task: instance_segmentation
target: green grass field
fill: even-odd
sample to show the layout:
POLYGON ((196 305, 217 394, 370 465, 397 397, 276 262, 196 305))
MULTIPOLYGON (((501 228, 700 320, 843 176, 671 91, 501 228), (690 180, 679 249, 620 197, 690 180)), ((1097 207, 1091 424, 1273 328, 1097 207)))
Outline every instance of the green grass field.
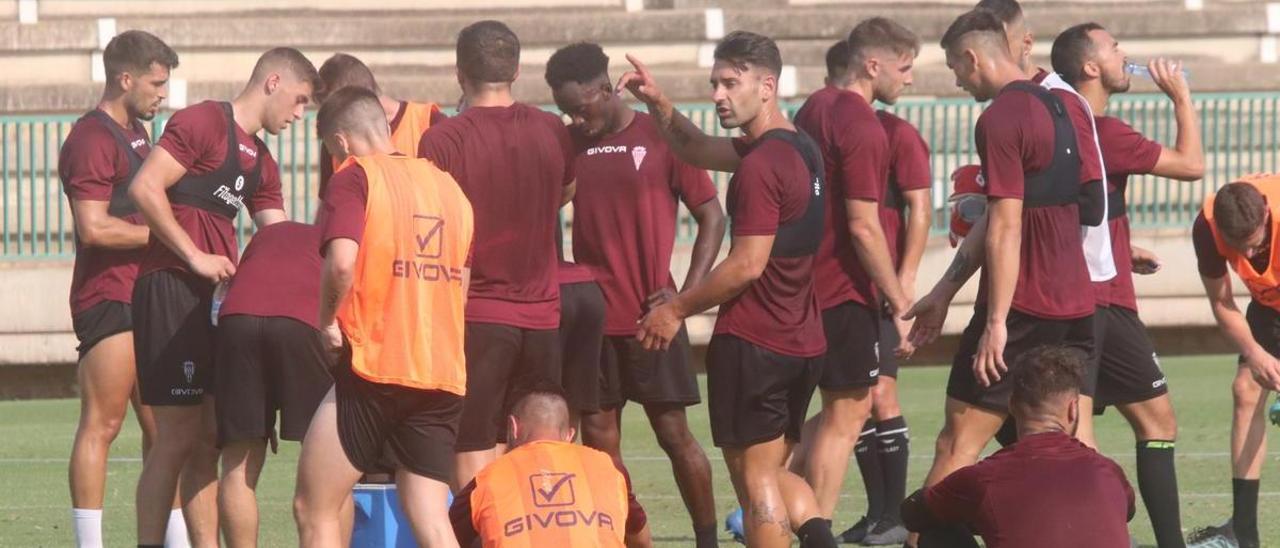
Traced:
MULTIPOLYGON (((0 403, 0 546, 67 546, 71 541, 65 467, 78 413, 75 400, 47 400, 0 403)), ((1180 422, 1177 465, 1185 529, 1222 522, 1230 513, 1229 427, 1231 406, 1229 389, 1234 367, 1233 357, 1164 358, 1180 422)), ((659 545, 692 546, 692 532, 667 463, 638 409, 629 408, 624 421, 626 458, 659 545)), ((909 489, 917 488, 929 466, 934 436, 940 427, 946 370, 938 367, 904 369, 901 379, 901 399, 913 436, 909 489)), ((133 492, 141 464, 137 458, 141 436, 132 422, 113 448, 107 489, 106 538, 108 546, 133 545, 133 492)), ((262 515, 261 540, 263 546, 287 546, 297 544, 290 508, 298 446, 289 443, 269 460, 258 492, 262 515)), ((1120 462, 1133 481, 1133 440, 1128 425, 1113 410, 1098 420, 1098 435, 1103 452, 1120 462)), ((690 408, 690 424, 712 458, 720 517, 736 506, 719 451, 711 447, 705 406, 690 408)), ((836 517, 836 529, 842 530, 858 518, 866 506, 855 466, 851 466, 847 487, 836 517)), ((1273 507, 1280 492, 1263 484, 1259 518, 1264 544, 1280 543, 1280 507, 1273 507)), ((1154 542, 1142 504, 1131 526, 1136 538, 1145 545, 1154 542)), ((1268 459, 1267 474, 1274 474, 1274 459, 1268 459)))

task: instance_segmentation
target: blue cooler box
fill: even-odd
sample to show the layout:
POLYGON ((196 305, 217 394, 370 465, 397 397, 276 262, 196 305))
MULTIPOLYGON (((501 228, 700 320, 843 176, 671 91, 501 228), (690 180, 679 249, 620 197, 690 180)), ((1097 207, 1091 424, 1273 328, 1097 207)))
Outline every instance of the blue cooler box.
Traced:
MULTIPOLYGON (((351 547, 356 548, 417 548, 410 525, 403 512, 395 484, 357 484, 353 490, 354 508, 354 523, 351 547)), ((453 499, 452 494, 449 495, 449 504, 453 499)))

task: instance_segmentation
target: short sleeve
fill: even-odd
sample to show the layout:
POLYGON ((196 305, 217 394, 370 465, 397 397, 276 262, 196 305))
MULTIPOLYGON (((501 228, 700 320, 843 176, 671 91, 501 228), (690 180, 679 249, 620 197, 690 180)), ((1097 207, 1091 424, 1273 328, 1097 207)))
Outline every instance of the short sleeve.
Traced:
POLYGON ((900 123, 895 131, 895 135, 891 137, 891 160, 890 169, 894 179, 901 191, 908 191, 930 189, 932 185, 932 179, 930 163, 930 153, 927 144, 919 133, 905 121, 900 123))
POLYGON ((1099 145, 1095 137, 1094 122, 1087 109, 1083 98, 1070 91, 1056 89, 1052 91, 1063 102, 1075 131, 1081 160, 1080 179, 1081 184, 1103 180, 1103 175, 1101 171, 1102 162, 1099 156, 1099 145))
POLYGON ((678 159, 674 153, 670 153, 671 173, 670 178, 673 192, 677 195, 687 208, 692 209, 718 197, 718 192, 709 174, 706 170, 693 166, 678 159))
POLYGON ((750 236, 773 235, 777 233, 781 217, 781 183, 776 172, 762 161, 763 155, 758 152, 742 162, 734 177, 733 183, 735 187, 733 205, 731 215, 732 236, 750 236))
POLYGON ((977 520, 984 496, 984 483, 982 479, 982 468, 979 464, 957 470, 933 486, 926 489, 924 493, 924 501, 930 513, 940 521, 951 523, 973 524, 977 520))
POLYGON ((73 200, 110 201, 116 180, 121 176, 118 164, 122 152, 119 146, 108 130, 93 126, 77 134, 74 139, 69 139, 60 153, 60 174, 67 196, 73 200))
POLYGON ((576 180, 576 166, 577 148, 567 126, 557 117, 546 112, 549 125, 556 138, 556 142, 564 162, 564 173, 562 181, 562 185, 568 185, 576 180))
POLYGON ((363 167, 357 164, 353 164, 333 174, 321 208, 322 229, 321 252, 328 242, 335 239, 344 238, 361 242, 365 225, 365 215, 368 196, 368 179, 363 167))
POLYGON ((276 209, 284 210, 284 203, 282 193, 282 184, 278 164, 265 144, 256 139, 262 164, 260 172, 261 178, 259 186, 247 205, 251 214, 266 210, 276 209))
POLYGON ((1194 221, 1192 232, 1193 245, 1195 252, 1199 272, 1202 277, 1213 279, 1220 278, 1227 275, 1228 269, 1226 258, 1219 253, 1214 236, 1207 220, 1202 211, 1194 221))
POLYGON ((850 104, 863 99, 852 94, 842 95, 832 113, 833 119, 825 122, 833 125, 831 133, 833 137, 834 153, 839 155, 840 179, 834 182, 839 185, 845 199, 877 201, 881 200, 888 173, 889 144, 885 132, 870 107, 850 104), (864 107, 867 112, 860 116, 856 109, 864 107))
POLYGON ((982 173, 986 182, 985 191, 990 198, 1008 198, 1023 199, 1025 191, 1025 173, 1023 165, 1024 127, 1010 116, 1000 116, 990 110, 979 118, 975 131, 975 138, 981 162, 982 173))
POLYGON ((1155 167, 1163 148, 1160 144, 1147 138, 1122 120, 1115 118, 1104 118, 1097 121, 1098 135, 1103 149, 1105 165, 1108 174, 1122 175, 1149 174, 1155 167))
POLYGON ((461 140, 453 126, 459 118, 447 120, 439 127, 434 126, 423 134, 419 144, 418 157, 430 161, 442 170, 452 174, 456 180, 460 178, 458 171, 461 167, 463 157, 461 140))
POLYGON ((433 127, 449 118, 448 115, 443 112, 438 105, 433 104, 429 119, 430 126, 433 127))
POLYGON ((225 154, 225 145, 227 138, 226 123, 222 116, 210 116, 211 106, 217 108, 215 103, 197 105, 176 112, 167 123, 157 146, 163 148, 181 165, 188 170, 193 170, 198 163, 207 156, 225 154))

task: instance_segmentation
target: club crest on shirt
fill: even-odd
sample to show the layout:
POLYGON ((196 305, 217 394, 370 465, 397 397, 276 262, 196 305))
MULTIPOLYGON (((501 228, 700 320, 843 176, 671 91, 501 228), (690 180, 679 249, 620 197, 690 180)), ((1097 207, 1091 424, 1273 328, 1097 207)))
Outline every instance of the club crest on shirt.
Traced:
POLYGON ((647 149, 642 146, 637 146, 632 148, 631 154, 636 169, 638 172, 647 153, 647 149))
POLYGON ((192 384, 194 380, 195 369, 195 365, 193 361, 187 360, 189 361, 184 361, 182 365, 183 371, 187 384, 192 384))

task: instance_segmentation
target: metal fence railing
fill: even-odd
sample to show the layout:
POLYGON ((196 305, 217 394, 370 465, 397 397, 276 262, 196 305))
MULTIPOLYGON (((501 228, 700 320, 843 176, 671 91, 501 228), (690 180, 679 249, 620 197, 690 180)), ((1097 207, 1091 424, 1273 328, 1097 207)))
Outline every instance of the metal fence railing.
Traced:
MULTIPOLYGON (((1207 171, 1204 180, 1188 184, 1149 176, 1131 178, 1128 199, 1131 218, 1136 228, 1189 226, 1205 194, 1243 173, 1277 171, 1280 167, 1280 93, 1201 94, 1195 99, 1203 129, 1207 171)), ((0 115, 0 234, 0 260, 63 258, 73 255, 73 222, 57 174, 58 152, 76 115, 0 115)), ((957 166, 978 162, 971 131, 983 106, 966 99, 904 100, 889 109, 916 125, 930 146, 934 181, 935 229, 941 231, 948 225, 946 200, 950 190, 949 175, 957 166)), ((313 133, 313 111, 281 135, 266 138, 280 166, 286 207, 292 218, 311 219, 316 209, 318 143, 313 133)), ((1161 95, 1114 96, 1110 113, 1124 119, 1145 135, 1169 146, 1175 142, 1176 130, 1170 102, 1161 95)), ((719 127, 712 106, 692 103, 682 108, 696 124, 717 135, 731 134, 719 127)), ((683 211, 677 236, 687 240, 693 237, 697 226, 683 211)), ((152 123, 152 137, 159 137, 168 114, 161 114, 152 123)), ((246 214, 237 222, 243 237, 253 230, 246 214)), ((723 192, 729 175, 715 172, 714 179, 723 192)), ((799 108, 799 101, 784 105, 789 115, 799 108)))

